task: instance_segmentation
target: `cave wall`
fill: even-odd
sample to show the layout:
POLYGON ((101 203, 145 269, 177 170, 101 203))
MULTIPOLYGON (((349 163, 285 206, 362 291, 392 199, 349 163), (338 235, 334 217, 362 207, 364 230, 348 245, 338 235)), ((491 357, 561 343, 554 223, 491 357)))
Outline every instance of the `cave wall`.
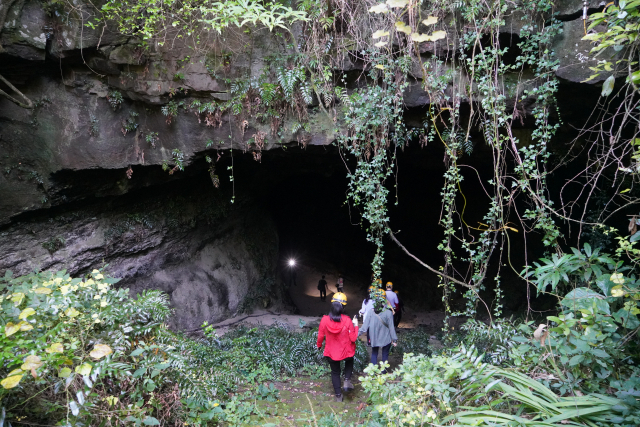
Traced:
MULTIPOLYGON (((218 149, 260 152, 293 145, 329 145, 341 128, 339 107, 325 114, 315 101, 308 108, 308 130, 293 132, 293 118, 286 119, 275 133, 269 124, 249 115, 235 116, 225 113, 213 125, 188 106, 194 101, 229 100, 231 79, 257 77, 264 71, 270 54, 287 52, 290 40, 263 30, 231 30, 223 37, 211 37, 208 54, 199 54, 182 45, 139 47, 140 41, 120 35, 108 28, 89 29, 79 19, 64 19, 45 11, 38 0, 28 0, 22 9, 10 9, 0 35, 0 73, 37 104, 31 111, 0 97, 0 274, 9 268, 19 275, 35 269, 65 269, 76 275, 104 265, 135 293, 153 287, 167 291, 176 310, 173 327, 188 329, 232 315, 248 304, 268 305, 282 299, 276 275, 278 236, 270 217, 249 201, 233 206, 207 182, 207 190, 191 191, 184 171, 170 175, 159 167, 165 162, 173 166, 174 149, 183 154, 185 169, 213 154, 209 141, 218 149), (181 104, 177 116, 169 121, 160 109, 171 101, 181 104), (114 110, 108 101, 108 93, 118 89, 125 99, 114 110), (249 142, 258 134, 266 135, 264 147, 257 148, 249 142), (145 137, 157 132, 158 140, 151 145, 145 137), (128 119, 137 128, 125 132, 128 119)), ((582 40, 581 0, 560 0, 556 9, 565 29, 554 45, 561 64, 557 74, 561 82, 578 83, 589 76, 593 61, 587 57, 590 46, 582 40)), ((419 116, 430 99, 421 87, 420 64, 415 64, 405 96, 406 106, 419 116)), ((424 62, 449 55, 457 49, 456 40, 437 46, 428 42, 420 44, 424 62)), ((515 45, 522 23, 516 8, 507 17, 504 28, 505 40, 515 45)), ((346 57, 335 59, 336 73, 363 72, 362 66, 346 57)), ((509 91, 512 98, 536 84, 531 80, 509 91)), ((604 6, 604 1, 589 0, 591 11, 604 6)), ((533 104, 533 99, 523 101, 525 110, 533 104)), ((599 84, 606 74, 588 84, 599 84)), ((76 1, 81 14, 84 6, 76 1)))
POLYGON ((243 203, 231 204, 229 198, 216 191, 205 175, 204 183, 195 178, 172 182, 159 188, 138 190, 124 197, 105 197, 88 200, 55 211, 47 210, 30 215, 0 230, 0 274, 9 269, 15 274, 24 274, 36 270, 66 270, 72 275, 81 275, 101 266, 111 275, 122 279, 119 285, 130 289, 134 295, 147 289, 160 289, 168 293, 175 313, 170 323, 174 328, 185 330, 197 329, 204 321, 216 322, 256 305, 273 308, 282 301, 281 290, 274 281, 278 251, 278 236, 270 215, 257 206, 243 203))

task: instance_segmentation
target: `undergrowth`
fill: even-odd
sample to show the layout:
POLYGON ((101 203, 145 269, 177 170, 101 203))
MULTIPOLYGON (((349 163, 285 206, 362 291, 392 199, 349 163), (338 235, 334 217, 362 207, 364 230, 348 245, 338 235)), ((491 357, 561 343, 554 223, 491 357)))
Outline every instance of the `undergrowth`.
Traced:
MULTIPOLYGON (((277 399, 277 390, 268 383, 303 373, 326 373, 321 350, 316 349, 316 332, 296 333, 281 325, 253 328, 240 327, 220 337, 208 326, 204 337, 193 339, 166 329, 165 322, 171 314, 168 295, 156 290, 146 291, 131 299, 127 290, 112 287, 118 280, 105 277, 101 271, 95 270, 85 278, 73 278, 64 272, 52 273, 35 273, 13 279, 10 271, 0 280, 2 333, 0 337, 0 400, 2 407, 0 424, 86 426, 153 425, 216 425, 223 422, 234 426, 258 410, 247 402, 257 399, 277 399)), ((368 359, 363 344, 358 343, 355 368, 361 371, 368 359)))

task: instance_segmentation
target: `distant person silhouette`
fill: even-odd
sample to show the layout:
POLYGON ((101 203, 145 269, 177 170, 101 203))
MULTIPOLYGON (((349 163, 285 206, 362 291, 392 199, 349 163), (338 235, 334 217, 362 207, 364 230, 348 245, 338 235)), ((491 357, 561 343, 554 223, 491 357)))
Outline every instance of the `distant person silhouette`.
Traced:
POLYGON ((344 292, 344 280, 341 274, 339 274, 339 277, 336 285, 337 291, 341 293, 344 292))
POLYGON ((325 279, 325 275, 322 275, 321 281, 320 279, 317 287, 320 292, 320 297, 321 301, 325 301, 326 299, 327 286, 327 282, 325 279))

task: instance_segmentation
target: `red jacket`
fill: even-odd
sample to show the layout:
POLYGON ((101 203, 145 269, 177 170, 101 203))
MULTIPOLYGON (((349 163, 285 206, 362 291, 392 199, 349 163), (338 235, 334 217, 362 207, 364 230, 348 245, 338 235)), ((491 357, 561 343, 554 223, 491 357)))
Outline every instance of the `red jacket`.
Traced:
POLYGON ((340 322, 333 322, 328 315, 323 316, 320 323, 317 343, 317 347, 321 348, 326 335, 326 343, 324 352, 324 356, 328 356, 335 361, 340 361, 355 355, 356 344, 355 344, 358 334, 358 327, 354 327, 350 318, 343 314, 340 322))

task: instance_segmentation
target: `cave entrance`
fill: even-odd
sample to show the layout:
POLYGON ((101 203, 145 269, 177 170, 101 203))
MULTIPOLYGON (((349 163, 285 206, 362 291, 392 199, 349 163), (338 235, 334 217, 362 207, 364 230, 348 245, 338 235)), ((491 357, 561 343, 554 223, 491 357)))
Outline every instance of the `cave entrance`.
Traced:
MULTIPOLYGON (((316 316, 326 314, 331 295, 335 292, 338 275, 342 274, 345 281, 345 292, 349 300, 347 312, 353 316, 359 309, 370 283, 371 269, 370 265, 375 253, 375 246, 367 240, 366 224, 362 225, 360 211, 347 201, 348 170, 354 170, 355 162, 351 159, 343 157, 335 146, 325 147, 308 146, 263 152, 261 163, 255 162, 251 156, 244 155, 234 159, 236 195, 248 191, 266 207, 275 221, 279 237, 279 265, 278 277, 286 286, 300 314, 316 316), (324 273, 329 289, 327 302, 320 301, 317 284, 324 273)), ((442 154, 431 148, 409 147, 403 152, 398 152, 398 174, 388 182, 391 224, 404 244, 424 260, 434 265, 442 264, 442 254, 436 247, 442 239, 442 231, 439 225, 441 191, 443 180, 442 154)), ((410 300, 410 305, 423 310, 438 310, 442 303, 437 278, 402 252, 390 241, 386 241, 383 282, 391 281, 404 299, 410 300)))

